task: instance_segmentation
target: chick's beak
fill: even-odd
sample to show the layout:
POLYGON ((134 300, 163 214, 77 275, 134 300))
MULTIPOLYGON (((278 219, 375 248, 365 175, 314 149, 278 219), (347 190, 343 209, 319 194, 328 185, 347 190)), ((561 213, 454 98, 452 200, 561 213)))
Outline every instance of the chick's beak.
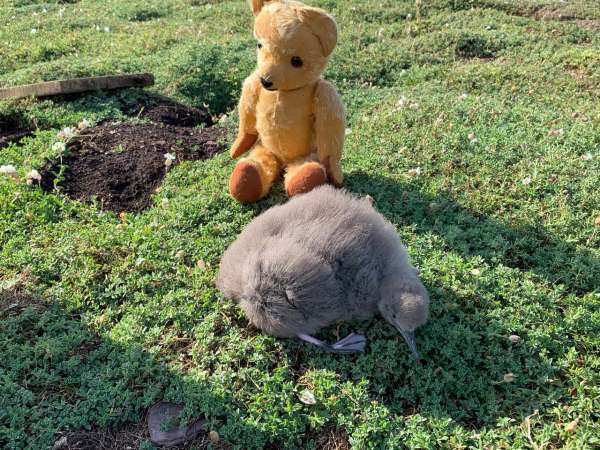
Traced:
POLYGON ((418 351, 417 350, 415 336, 414 331, 408 331, 398 328, 398 330, 401 334, 405 340, 409 347, 415 359, 418 361, 421 359, 418 351))

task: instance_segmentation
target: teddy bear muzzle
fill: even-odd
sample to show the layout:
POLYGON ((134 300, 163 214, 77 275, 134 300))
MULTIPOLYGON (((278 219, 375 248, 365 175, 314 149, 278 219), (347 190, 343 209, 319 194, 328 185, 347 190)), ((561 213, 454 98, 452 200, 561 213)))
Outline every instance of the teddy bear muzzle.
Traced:
POLYGON ((271 86, 273 86, 273 82, 268 79, 264 77, 260 77, 260 80, 262 87, 268 90, 276 90, 271 86))

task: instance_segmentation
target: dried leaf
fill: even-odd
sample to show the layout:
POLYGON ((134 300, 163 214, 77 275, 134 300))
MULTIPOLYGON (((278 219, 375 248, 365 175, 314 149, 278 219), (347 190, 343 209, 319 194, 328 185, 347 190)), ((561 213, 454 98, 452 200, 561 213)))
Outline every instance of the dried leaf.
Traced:
POLYGON ((572 421, 565 427, 565 431, 569 433, 570 433, 574 432, 577 427, 579 419, 576 419, 572 421))
POLYGON ((312 405, 316 404, 316 400, 313 393, 310 390, 306 389, 299 394, 299 400, 303 403, 308 405, 312 405))

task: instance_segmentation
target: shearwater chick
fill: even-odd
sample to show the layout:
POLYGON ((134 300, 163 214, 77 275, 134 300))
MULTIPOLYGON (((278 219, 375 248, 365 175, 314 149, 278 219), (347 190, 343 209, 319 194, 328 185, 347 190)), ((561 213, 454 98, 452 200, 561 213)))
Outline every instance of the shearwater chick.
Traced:
POLYGON ((401 333, 418 360, 414 333, 415 329, 427 322, 429 302, 428 293, 421 282, 393 225, 372 207, 369 201, 327 185, 293 198, 286 203, 269 209, 250 222, 237 239, 225 252, 221 261, 217 287, 227 297, 236 301, 255 326, 272 335, 280 337, 298 337, 333 352, 363 351, 366 340, 363 336, 352 334, 332 346, 310 336, 335 321, 369 318, 379 313, 401 333))

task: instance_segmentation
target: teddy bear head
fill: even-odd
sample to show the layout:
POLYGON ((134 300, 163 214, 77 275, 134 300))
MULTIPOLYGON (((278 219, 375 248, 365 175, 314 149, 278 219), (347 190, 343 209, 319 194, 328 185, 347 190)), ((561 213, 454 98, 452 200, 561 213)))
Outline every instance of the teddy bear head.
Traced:
POLYGON ((333 18, 321 9, 310 7, 299 2, 284 0, 248 0, 255 16, 254 34, 257 40, 258 72, 264 89, 286 91, 300 88, 315 82, 319 79, 337 42, 337 27, 333 18))

